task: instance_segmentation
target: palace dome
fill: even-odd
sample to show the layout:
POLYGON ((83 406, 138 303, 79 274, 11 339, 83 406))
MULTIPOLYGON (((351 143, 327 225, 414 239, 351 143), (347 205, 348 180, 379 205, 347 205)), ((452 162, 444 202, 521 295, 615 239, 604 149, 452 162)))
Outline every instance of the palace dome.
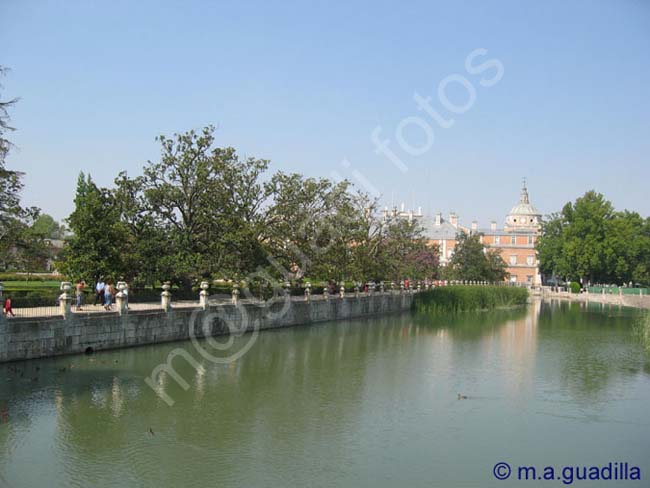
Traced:
POLYGON ((509 226, 518 228, 523 227, 537 226, 541 220, 541 215, 537 209, 530 203, 528 191, 525 182, 521 192, 519 202, 512 208, 507 217, 506 221, 509 226))

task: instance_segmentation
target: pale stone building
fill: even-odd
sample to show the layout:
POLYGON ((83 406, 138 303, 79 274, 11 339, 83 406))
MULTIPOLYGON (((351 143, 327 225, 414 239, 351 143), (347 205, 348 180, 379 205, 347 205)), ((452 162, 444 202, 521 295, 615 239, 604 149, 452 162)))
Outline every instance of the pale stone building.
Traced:
MULTIPOLYGON (((479 234, 481 240, 487 247, 498 251, 506 263, 510 282, 520 285, 533 286, 541 286, 541 278, 539 270, 535 244, 540 232, 542 216, 530 202, 528 190, 524 181, 519 201, 510 211, 506 217, 505 224, 502 228, 498 228, 496 221, 491 222, 490 228, 479 228, 477 221, 473 221, 469 228, 460 224, 458 214, 451 212, 448 219, 444 219, 441 213, 437 213, 433 218, 423 215, 420 208, 417 212, 405 210, 403 204, 400 211, 393 210, 392 215, 400 218, 417 219, 421 224, 424 230, 424 234, 431 245, 435 244, 439 246, 441 266, 447 265, 452 257, 457 241, 458 232, 479 234)), ((385 209, 384 216, 389 212, 385 209)))
POLYGON ((480 230, 482 242, 488 247, 498 250, 507 264, 511 282, 531 286, 541 286, 541 276, 539 270, 537 254, 535 248, 536 241, 540 233, 542 216, 530 202, 527 188, 525 182, 520 195, 519 203, 515 205, 507 216, 505 226, 501 229, 497 229, 496 222, 492 222, 489 229, 480 230))

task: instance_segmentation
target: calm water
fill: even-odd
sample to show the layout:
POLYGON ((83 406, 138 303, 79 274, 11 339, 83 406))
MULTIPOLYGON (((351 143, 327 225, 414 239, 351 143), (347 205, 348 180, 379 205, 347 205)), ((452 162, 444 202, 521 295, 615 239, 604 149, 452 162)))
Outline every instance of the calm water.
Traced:
MULTIPOLYGON (((80 356, 0 366, 0 486, 17 487, 46 486, 110 487, 115 486, 177 487, 181 486, 258 487, 317 486, 419 487, 564 486, 559 482, 496 482, 491 469, 497 461, 531 465, 591 465, 623 460, 642 467, 643 482, 619 482, 616 486, 649 486, 650 466, 650 355, 639 337, 637 311, 537 304, 521 310, 449 317, 418 317, 409 314, 264 332, 246 354, 233 364, 215 364, 201 358, 198 370, 179 357, 173 364, 190 386, 185 392, 169 374, 160 378, 159 386, 177 402, 171 408, 142 380, 177 347, 194 351, 190 342, 80 356), (469 397, 459 401, 458 392, 469 397)), ((578 480, 577 486, 613 486, 578 480)))

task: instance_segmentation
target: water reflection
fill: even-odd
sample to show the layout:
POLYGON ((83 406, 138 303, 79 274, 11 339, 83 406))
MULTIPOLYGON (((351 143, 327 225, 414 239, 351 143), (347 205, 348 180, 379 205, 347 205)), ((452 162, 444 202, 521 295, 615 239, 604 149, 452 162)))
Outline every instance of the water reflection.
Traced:
MULTIPOLYGON (((635 446, 647 446, 648 428, 642 402, 648 399, 650 362, 640 339, 650 326, 634 333, 639 316, 631 310, 537 301, 526 308, 485 313, 426 316, 409 314, 264 332, 246 355, 235 363, 215 365, 194 354, 201 367, 195 368, 180 358, 173 365, 190 386, 186 391, 171 376, 161 377, 160 387, 177 402, 170 408, 142 381, 178 344, 0 366, 0 409, 8 412, 7 420, 0 423, 0 473, 9 486, 137 486, 181 486, 194 479, 200 485, 243 486, 286 486, 288 478, 296 485, 352 485, 368 479, 376 486, 394 486, 394 480, 410 480, 414 486, 449 473, 446 486, 453 486, 452 466, 468 456, 479 461, 498 444, 532 454, 548 445, 528 442, 533 429, 543 431, 553 442, 558 420, 569 422, 577 438, 584 434, 581 451, 593 449, 582 422, 610 425, 629 421, 635 446), (458 401, 457 393, 469 396, 467 401, 458 401), (498 426, 507 417, 508 427, 498 426)), ((487 480, 479 468, 463 468, 470 479, 487 480)))

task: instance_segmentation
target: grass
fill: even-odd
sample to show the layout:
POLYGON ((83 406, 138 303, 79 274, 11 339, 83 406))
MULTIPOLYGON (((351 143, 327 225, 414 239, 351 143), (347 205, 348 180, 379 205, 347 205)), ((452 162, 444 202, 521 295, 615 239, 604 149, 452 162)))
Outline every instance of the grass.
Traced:
POLYGON ((436 312, 440 311, 449 312, 487 310, 502 307, 522 305, 526 304, 528 297, 528 289, 504 286, 445 286, 426 291, 416 295, 413 304, 414 309, 419 312, 436 312))

